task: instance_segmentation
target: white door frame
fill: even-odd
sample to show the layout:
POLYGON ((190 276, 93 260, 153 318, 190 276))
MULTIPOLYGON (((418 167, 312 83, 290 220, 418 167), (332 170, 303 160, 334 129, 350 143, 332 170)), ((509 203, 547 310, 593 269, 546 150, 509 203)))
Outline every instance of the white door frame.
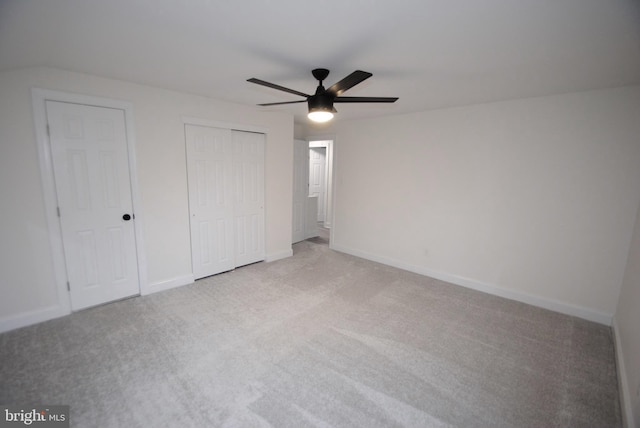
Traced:
POLYGON ((136 224, 135 230, 136 250, 138 265, 138 277, 141 295, 150 292, 148 286, 146 257, 142 231, 144 218, 137 178, 137 170, 135 152, 135 136, 133 114, 133 105, 125 101, 36 88, 32 88, 32 99, 37 147, 48 230, 57 294, 57 307, 48 312, 49 318, 71 314, 70 294, 67 287, 67 276, 65 264, 62 232, 57 213, 57 200, 53 169, 52 157, 47 128, 46 101, 52 101, 72 103, 93 106, 119 109, 124 111, 132 195, 132 201, 136 224))

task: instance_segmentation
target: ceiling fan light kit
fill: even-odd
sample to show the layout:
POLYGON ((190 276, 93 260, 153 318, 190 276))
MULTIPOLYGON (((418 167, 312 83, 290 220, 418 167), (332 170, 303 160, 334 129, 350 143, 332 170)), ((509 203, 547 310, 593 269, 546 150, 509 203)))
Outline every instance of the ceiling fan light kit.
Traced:
POLYGON ((322 123, 327 122, 332 119, 334 115, 333 113, 329 111, 317 110, 312 110, 314 111, 309 111, 308 116, 309 119, 313 121, 318 123, 322 123))
MULTIPOLYGON (((313 76, 320 82, 314 95, 310 95, 255 78, 248 79, 247 81, 300 96, 305 97, 308 104, 308 118, 313 121, 318 122, 326 122, 332 119, 336 110, 332 105, 337 102, 354 103, 393 103, 399 99, 396 97, 340 97, 342 93, 372 76, 372 74, 368 72, 357 70, 327 89, 325 89, 322 83, 330 73, 328 69, 319 68, 312 71, 313 76)), ((260 106, 268 106, 306 102, 304 99, 299 101, 294 101, 258 104, 260 106)))

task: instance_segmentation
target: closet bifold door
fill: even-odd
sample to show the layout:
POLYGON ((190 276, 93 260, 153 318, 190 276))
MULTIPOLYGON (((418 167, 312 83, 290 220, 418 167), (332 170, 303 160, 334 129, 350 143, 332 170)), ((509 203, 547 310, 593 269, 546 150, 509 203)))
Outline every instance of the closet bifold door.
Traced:
POLYGON ((221 128, 187 124, 185 128, 192 259, 194 278, 197 279, 227 271, 246 264, 264 260, 264 135, 221 128))
POLYGON ((192 125, 186 125, 185 130, 186 136, 187 170, 192 256, 193 271, 195 279, 234 269, 233 210, 233 199, 231 194, 232 172, 231 130, 192 125))
POLYGON ((236 267, 264 260, 265 256, 264 245, 264 154, 265 134, 233 130, 232 135, 233 161, 233 185, 235 237, 235 263, 236 267))

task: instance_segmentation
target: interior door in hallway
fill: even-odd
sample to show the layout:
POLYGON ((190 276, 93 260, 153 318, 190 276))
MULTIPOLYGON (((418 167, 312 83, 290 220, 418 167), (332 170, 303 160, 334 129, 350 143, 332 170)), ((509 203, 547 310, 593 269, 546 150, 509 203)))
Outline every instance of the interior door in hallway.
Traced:
POLYGON ((52 101, 46 101, 46 109, 58 206, 68 283, 72 308, 76 310, 139 294, 140 290, 136 250, 135 229, 124 110, 52 101))
POLYGON ((318 211, 317 222, 325 222, 326 178, 326 148, 322 147, 313 147, 309 149, 309 196, 317 196, 318 211))

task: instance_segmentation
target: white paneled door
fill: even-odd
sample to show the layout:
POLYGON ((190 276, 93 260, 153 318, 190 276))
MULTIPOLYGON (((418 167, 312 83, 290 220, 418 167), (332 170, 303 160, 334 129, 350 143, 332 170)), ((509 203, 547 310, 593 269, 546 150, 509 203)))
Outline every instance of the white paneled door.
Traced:
POLYGON ((235 265, 233 251, 233 201, 231 193, 232 174, 231 173, 232 161, 231 130, 225 129, 188 125, 185 127, 187 150, 187 168, 189 192, 189 201, 193 271, 196 279, 233 269, 235 265))
POLYGON ((227 129, 187 124, 185 128, 187 150, 187 166, 193 271, 196 279, 212 275, 264 259, 264 135, 227 129))
POLYGON ((124 110, 60 102, 46 101, 46 109, 65 261, 72 308, 76 310, 139 294, 140 290, 139 282, 127 141, 124 110))
POLYGON ((325 222, 326 178, 326 148, 322 147, 311 147, 309 151, 309 196, 317 196, 318 200, 318 211, 317 222, 325 222))
POLYGON ((265 255, 264 250, 264 134, 258 133, 238 131, 233 130, 232 134, 233 162, 233 185, 232 194, 234 198, 235 248, 235 267, 242 266, 263 260, 265 255))

